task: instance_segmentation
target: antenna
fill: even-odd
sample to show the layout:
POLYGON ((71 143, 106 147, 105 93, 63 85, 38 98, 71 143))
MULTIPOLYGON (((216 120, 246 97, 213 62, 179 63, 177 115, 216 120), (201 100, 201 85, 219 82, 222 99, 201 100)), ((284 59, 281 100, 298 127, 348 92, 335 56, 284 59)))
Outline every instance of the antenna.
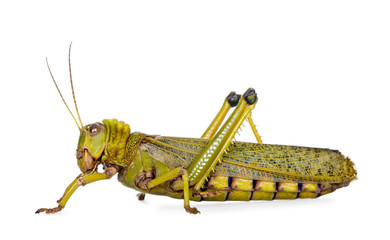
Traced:
POLYGON ((68 55, 69 61, 69 66, 70 80, 72 92, 74 102, 79 121, 80 121, 81 127, 83 126, 80 116, 77 105, 74 92, 72 77, 71 67, 71 63, 70 58, 72 42, 71 41, 69 48, 69 57, 68 55))
POLYGON ((71 115, 75 122, 79 130, 81 131, 81 129, 73 114, 66 103, 59 89, 52 73, 49 65, 47 57, 46 56, 46 61, 48 69, 52 79, 59 94, 63 102, 71 115))

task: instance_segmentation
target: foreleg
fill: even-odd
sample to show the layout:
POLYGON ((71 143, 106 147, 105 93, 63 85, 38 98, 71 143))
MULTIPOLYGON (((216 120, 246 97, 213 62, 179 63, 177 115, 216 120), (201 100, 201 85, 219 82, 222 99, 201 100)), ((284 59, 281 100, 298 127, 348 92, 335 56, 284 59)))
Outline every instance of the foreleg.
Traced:
POLYGON ((66 189, 62 197, 57 201, 58 205, 57 207, 53 208, 42 208, 38 209, 35 213, 45 212, 46 213, 55 213, 61 211, 65 206, 67 202, 72 195, 77 189, 80 186, 84 186, 87 184, 97 181, 102 180, 109 179, 117 173, 117 169, 114 167, 107 167, 105 171, 102 173, 95 172, 90 174, 81 174, 77 177, 75 179, 66 189))

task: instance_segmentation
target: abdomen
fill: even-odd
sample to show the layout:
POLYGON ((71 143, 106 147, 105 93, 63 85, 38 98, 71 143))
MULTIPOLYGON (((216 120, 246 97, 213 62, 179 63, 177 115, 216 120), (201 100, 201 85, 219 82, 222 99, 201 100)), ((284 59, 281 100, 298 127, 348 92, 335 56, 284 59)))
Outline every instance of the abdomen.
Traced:
POLYGON ((340 184, 338 183, 305 183, 283 182, 278 182, 253 180, 234 177, 214 176, 216 177, 211 177, 205 185, 204 191, 209 192, 215 196, 202 198, 200 197, 192 197, 192 201, 239 201, 262 200, 286 199, 309 198, 316 198, 332 192, 341 187, 347 186, 349 182, 340 184))

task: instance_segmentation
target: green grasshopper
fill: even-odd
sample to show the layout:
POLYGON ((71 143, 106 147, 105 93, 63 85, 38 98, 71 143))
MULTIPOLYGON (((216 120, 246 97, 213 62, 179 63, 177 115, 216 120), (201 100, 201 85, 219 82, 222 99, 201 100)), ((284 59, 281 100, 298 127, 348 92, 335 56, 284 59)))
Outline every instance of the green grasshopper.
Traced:
POLYGON ((70 58, 71 44, 69 50, 69 69, 72 92, 79 123, 67 105, 57 85, 46 58, 47 66, 53 81, 65 105, 79 128, 80 135, 76 152, 77 163, 82 173, 67 187, 62 197, 57 201, 58 206, 54 208, 40 208, 36 212, 54 213, 62 210, 71 196, 77 188, 96 181, 109 179, 118 173, 118 180, 124 185, 141 192, 138 196, 139 200, 143 200, 146 193, 169 196, 173 198, 184 199, 184 207, 187 212, 194 214, 199 213, 197 209, 190 206, 190 201, 236 201, 311 198, 322 196, 347 185, 356 178, 357 174, 353 163, 336 150, 291 146, 263 144, 251 117, 251 113, 257 102, 256 90, 249 88, 242 96, 232 91, 226 98, 221 108, 201 138, 187 138, 159 136, 130 131, 129 125, 115 119, 109 119, 83 126, 78 110, 73 88, 70 58), (234 137, 245 119, 247 119, 258 143, 234 142, 234 137), (222 126, 223 121, 231 108, 235 109, 222 126), (103 164, 104 173, 98 172, 97 166, 103 164))

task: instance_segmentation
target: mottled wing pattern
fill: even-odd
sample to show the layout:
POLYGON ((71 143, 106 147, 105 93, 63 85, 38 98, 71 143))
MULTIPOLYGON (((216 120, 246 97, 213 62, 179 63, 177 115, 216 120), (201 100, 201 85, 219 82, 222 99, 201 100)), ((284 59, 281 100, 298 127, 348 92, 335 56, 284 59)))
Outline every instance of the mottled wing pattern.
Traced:
POLYGON ((158 141, 156 142, 149 142, 140 144, 140 149, 149 152, 150 156, 166 164, 172 168, 183 167, 187 169, 196 157, 203 149, 206 145, 208 141, 201 139, 184 138, 168 137, 163 137, 159 136, 154 139, 158 141), (157 144, 160 142, 168 145, 168 146, 157 144))
MULTIPOLYGON (((215 168, 211 176, 224 176, 237 177, 257 180, 281 182, 283 181, 304 182, 328 182, 335 183, 348 182, 356 178, 356 172, 352 162, 337 151, 326 149, 302 147, 277 145, 237 142, 233 142, 229 147, 227 153, 223 155, 222 160, 215 168)), ((146 150, 150 153, 152 157, 174 168, 182 166, 188 168, 199 152, 201 152, 208 142, 207 140, 190 138, 162 137, 157 137, 156 140, 165 144, 164 146, 152 142, 148 143, 142 144, 141 149, 146 150)))
POLYGON ((261 144, 239 142, 235 142, 229 148, 229 152, 223 156, 223 160, 215 174, 220 175, 225 175, 234 171, 236 176, 243 171, 248 172, 257 180, 284 181, 290 180, 296 182, 327 182, 334 183, 349 182, 356 178, 356 172, 352 162, 338 151, 327 149, 290 146, 261 144), (236 168, 239 166, 243 168, 236 168))

